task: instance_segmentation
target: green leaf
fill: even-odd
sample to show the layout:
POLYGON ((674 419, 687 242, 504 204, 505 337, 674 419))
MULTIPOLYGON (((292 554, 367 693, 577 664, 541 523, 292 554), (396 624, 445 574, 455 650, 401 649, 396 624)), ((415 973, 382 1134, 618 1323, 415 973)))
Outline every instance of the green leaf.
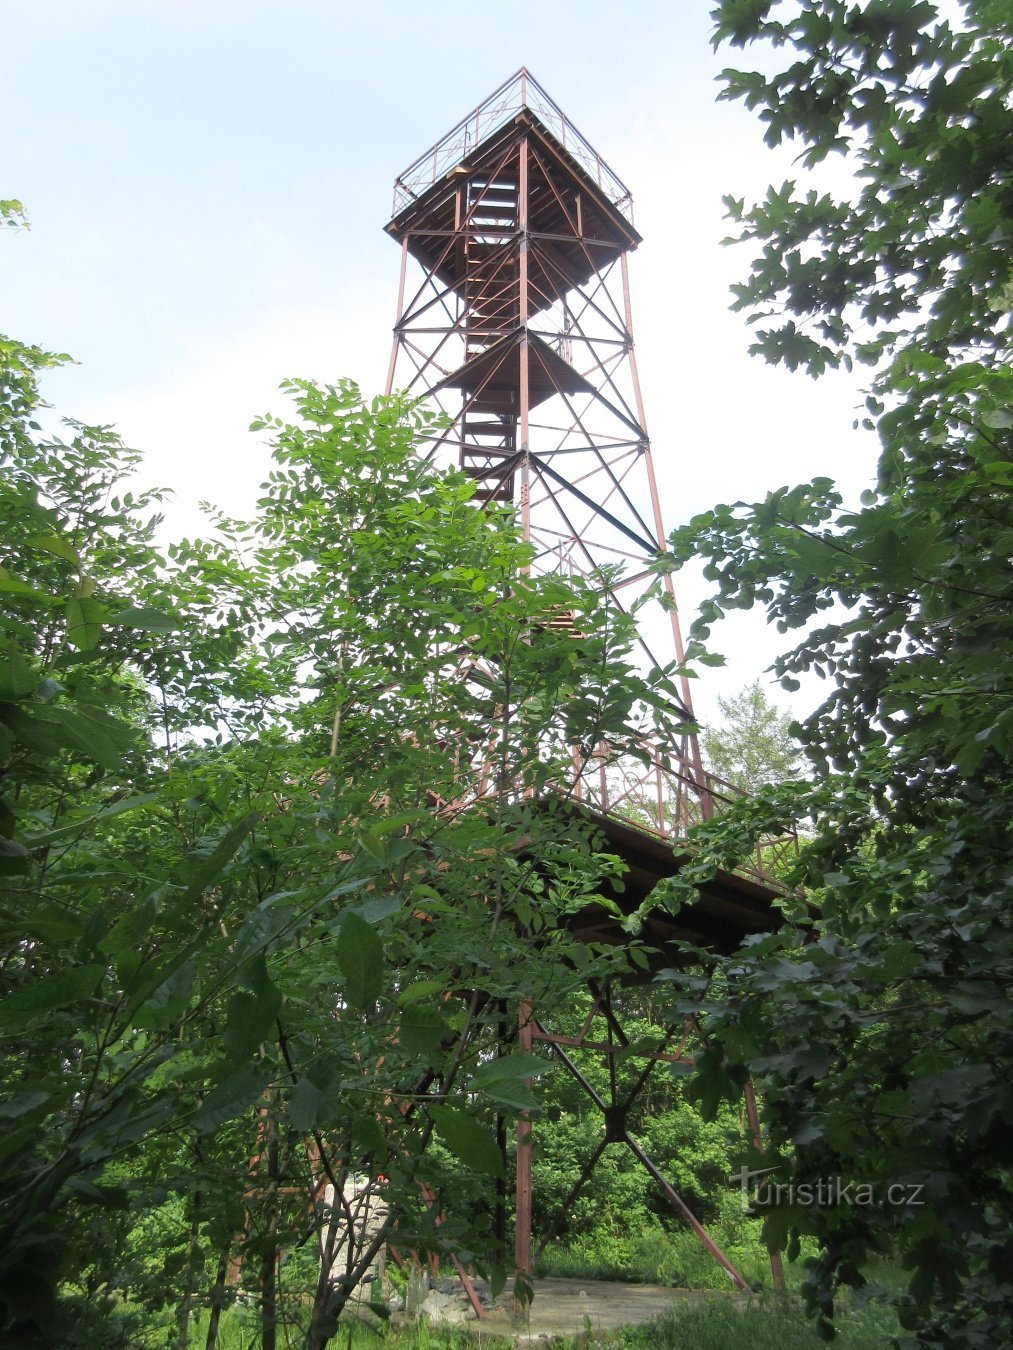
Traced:
POLYGON ((537 1109, 539 1104, 526 1083, 529 1078, 545 1073, 551 1067, 545 1060, 529 1054, 517 1054, 498 1057, 480 1068, 472 1077, 469 1088, 515 1110, 537 1109))
POLYGON ((353 1138, 363 1151, 379 1158, 384 1158, 387 1154, 387 1138, 381 1125, 375 1116, 358 1115, 353 1118, 351 1127, 353 1138))
POLYGON ((175 632, 181 625, 181 620, 177 616, 145 607, 130 606, 116 614, 108 616, 107 622, 112 625, 119 625, 152 632, 175 632))
POLYGON ((71 913, 53 905, 36 908, 29 914, 19 916, 15 922, 4 925, 0 932, 18 938, 29 935, 58 943, 80 940, 84 932, 86 920, 80 915, 71 913))
POLYGON ((304 1077, 299 1079, 289 1096, 288 1113, 293 1127, 301 1134, 308 1134, 317 1126, 319 1115, 325 1100, 320 1090, 308 1078, 304 1077))
POLYGON ((13 1119, 32 1111, 44 1103, 49 1101, 51 1094, 44 1091, 22 1092, 0 1101, 0 1118, 7 1119, 13 1119))
POLYGON ((102 1185, 82 1176, 68 1178, 66 1189, 76 1195, 80 1201, 99 1205, 104 1208, 121 1211, 129 1210, 131 1203, 131 1193, 126 1187, 102 1185))
POLYGON ((430 999, 435 995, 439 995, 445 991, 445 983, 440 980, 420 980, 402 989, 397 996, 397 1002, 402 1005, 407 1005, 411 1003, 425 999, 430 999))
POLYGON ((210 852, 194 854, 189 861, 186 876, 186 882, 181 896, 181 900, 194 902, 203 896, 210 886, 217 882, 243 842, 252 831, 260 818, 260 812, 252 812, 242 818, 225 832, 210 852))
POLYGON ((92 995, 106 971, 106 966, 95 963, 69 969, 44 977, 34 984, 4 999, 0 1006, 0 1028, 15 1029, 25 1025, 45 1014, 78 1002, 92 995))
POLYGON ((361 1012, 373 1010, 382 990, 384 970, 383 944, 373 928, 357 914, 349 913, 345 918, 338 933, 337 960, 344 979, 344 995, 350 1007, 361 1012))
POLYGON ((226 1051, 235 1061, 249 1058, 272 1033, 282 1004, 282 993, 270 978, 264 953, 260 953, 247 963, 241 976, 250 989, 237 992, 230 1001, 224 1041, 226 1051))
POLYGON ((20 843, 0 834, 0 874, 11 875, 21 875, 29 871, 31 866, 30 854, 20 843))
POLYGON ((33 693, 38 685, 38 678, 30 663, 16 645, 8 640, 0 643, 0 700, 7 701, 22 699, 33 693))
POLYGON ((107 616, 104 608, 94 597, 76 597, 68 601, 65 610, 67 624, 68 638, 81 652, 92 651, 97 645, 101 636, 102 626, 107 616))
POLYGON ((0 1131, 0 1165, 7 1166, 23 1152, 30 1153, 39 1136, 38 1120, 29 1115, 29 1119, 16 1128, 0 1131))
POLYGON ((67 738, 61 736, 52 715, 54 710, 32 703, 0 703, 0 726, 5 727, 11 739, 42 756, 56 755, 61 749, 68 748, 67 738))
POLYGON ((73 822, 45 832, 25 836, 25 845, 31 849, 43 848, 91 830, 96 823, 119 815, 151 805, 159 801, 158 793, 134 794, 118 799, 100 810, 73 822))
POLYGON ((116 962, 119 978, 126 979, 120 965, 126 960, 130 964, 134 964, 132 960, 137 954, 137 950, 147 937, 157 914, 157 907, 153 898, 149 896, 127 908, 120 916, 100 944, 100 950, 116 962))
POLYGON ((443 1040, 448 1036, 448 1029, 439 1012, 432 1008, 409 1007, 402 1015, 398 1031, 398 1042, 407 1053, 418 1056, 428 1062, 432 1062, 439 1053, 443 1040))
MULTIPOLYGON (((380 896, 370 898, 352 905, 339 918, 338 927, 351 912, 359 916, 370 925, 375 925, 397 913, 402 909, 402 900, 398 895, 380 896)), ((360 880, 354 883, 354 888, 362 888, 367 882, 360 880)), ((345 886, 345 890, 353 889, 353 886, 345 886)))
POLYGON ((472 1117, 450 1106, 429 1106, 429 1112, 438 1135, 457 1158, 472 1170, 494 1178, 502 1178, 504 1174, 503 1164, 495 1137, 472 1117))
POLYGON ((270 1080, 270 1076, 262 1066, 244 1068, 227 1078, 209 1093, 193 1117, 191 1123, 197 1133, 209 1133, 217 1129, 221 1124, 238 1116, 257 1101, 270 1080))
POLYGON ((80 569, 81 561, 80 556, 68 540, 60 535, 32 535, 25 541, 28 546, 40 549, 71 562, 74 566, 80 569))
POLYGON ((174 1024, 188 1004, 196 976, 196 962, 191 956, 181 961, 174 962, 161 981, 148 992, 143 1007, 137 1010, 135 1017, 139 1025, 147 1027, 163 1028, 174 1024))
POLYGON ((492 1270, 490 1280, 490 1295, 492 1300, 495 1301, 506 1287, 507 1275, 506 1265, 501 1262, 495 1265, 492 1270))
POLYGON ((105 768, 113 770, 120 767, 125 753, 133 742, 135 733, 132 729, 100 709, 80 703, 74 706, 63 704, 46 709, 46 721, 58 729, 67 745, 105 768))
POLYGON ((7 568, 0 566, 0 592, 5 593, 26 596, 45 603, 51 603, 51 598, 43 592, 37 590, 10 572, 7 568))

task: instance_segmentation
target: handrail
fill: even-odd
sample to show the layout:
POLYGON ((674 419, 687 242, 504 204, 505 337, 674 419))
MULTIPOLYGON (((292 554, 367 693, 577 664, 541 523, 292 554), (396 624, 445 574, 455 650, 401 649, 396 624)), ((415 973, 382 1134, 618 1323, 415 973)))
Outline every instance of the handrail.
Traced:
POLYGON ((524 66, 523 66, 398 176, 394 188, 393 216, 397 215, 465 158, 469 151, 509 122, 520 111, 530 108, 556 138, 570 157, 594 180, 603 194, 628 219, 632 220, 632 199, 629 190, 524 66))
MULTIPOLYGON (((682 766, 648 742, 643 746, 647 760, 631 759, 626 747, 603 744, 581 765, 565 795, 611 819, 668 843, 688 844, 687 835, 689 828, 712 815, 720 816, 734 801, 749 798, 749 793, 705 769, 682 766)), ((741 859, 729 870, 783 892, 787 890, 779 874, 800 854, 797 830, 792 827, 783 832, 757 839, 752 857, 741 859)))

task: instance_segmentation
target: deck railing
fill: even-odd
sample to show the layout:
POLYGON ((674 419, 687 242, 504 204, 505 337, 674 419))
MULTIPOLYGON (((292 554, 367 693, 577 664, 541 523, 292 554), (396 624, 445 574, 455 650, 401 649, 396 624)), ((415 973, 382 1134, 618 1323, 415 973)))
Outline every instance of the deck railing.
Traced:
POLYGON ((478 145, 525 109, 533 112, 569 155, 585 171, 611 203, 632 221, 632 199, 628 189, 530 73, 522 67, 402 173, 395 182, 393 212, 395 217, 458 164, 478 145))
MULTIPOLYGON (((626 747, 600 745, 589 759, 574 766, 576 777, 567 795, 601 814, 676 845, 684 841, 691 827, 709 818, 722 815, 737 800, 748 798, 749 794, 707 770, 658 752, 658 747, 645 740, 636 756, 626 747)), ((738 860, 731 870, 776 889, 785 890, 782 878, 799 854, 798 834, 793 828, 777 834, 765 835, 756 841, 752 855, 738 860)))

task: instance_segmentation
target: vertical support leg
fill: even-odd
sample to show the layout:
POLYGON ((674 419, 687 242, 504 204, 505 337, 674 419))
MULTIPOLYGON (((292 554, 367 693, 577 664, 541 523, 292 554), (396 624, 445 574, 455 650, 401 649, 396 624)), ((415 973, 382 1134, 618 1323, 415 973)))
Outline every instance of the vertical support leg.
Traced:
MULTIPOLYGON (((743 1093, 749 1127, 752 1133, 754 1146, 758 1152, 762 1152, 763 1141, 761 1128, 752 1081, 748 1079, 743 1088, 743 1093)), ((773 1284, 777 1293, 784 1293, 785 1289, 784 1271, 780 1253, 772 1251, 769 1255, 773 1284)))
POLYGON ((530 401, 528 326, 529 319, 528 157, 528 141, 526 135, 520 143, 518 213, 518 225, 520 237, 518 260, 518 284, 520 337, 519 360, 520 472, 520 509, 522 538, 528 542, 531 537, 530 401))
MULTIPOLYGON (((517 1272, 531 1278, 531 1226, 532 1178, 531 1167, 530 1118, 525 1113, 519 1120, 517 1128, 515 1236, 515 1267, 517 1272)), ((521 1002, 519 1010, 519 1027, 518 1044, 521 1054, 531 1054, 533 1025, 531 1007, 525 1002, 521 1002)))
MULTIPOLYGON (((668 546, 661 511, 660 498, 650 445, 646 438, 646 422, 633 339, 627 254, 623 252, 620 258, 625 319, 629 343, 628 355, 639 423, 644 430, 644 460, 658 548, 660 553, 666 553, 668 546)), ((703 819, 710 819, 713 814, 713 800, 705 773, 697 736, 693 734, 689 739, 689 754, 691 770, 696 782, 703 819)), ((663 582, 669 602, 669 614, 677 662, 681 668, 685 663, 685 651, 675 598, 674 584, 670 573, 666 573, 663 582)), ((692 719, 693 713, 692 697, 689 680, 684 673, 679 678, 683 702, 692 719)))
POLYGON ((400 343, 400 335, 399 326, 404 315, 404 299, 406 274, 408 254, 408 238, 407 233, 402 242, 402 252, 400 276, 397 305, 397 315, 385 391, 387 398, 392 394, 394 382, 398 350, 400 343))

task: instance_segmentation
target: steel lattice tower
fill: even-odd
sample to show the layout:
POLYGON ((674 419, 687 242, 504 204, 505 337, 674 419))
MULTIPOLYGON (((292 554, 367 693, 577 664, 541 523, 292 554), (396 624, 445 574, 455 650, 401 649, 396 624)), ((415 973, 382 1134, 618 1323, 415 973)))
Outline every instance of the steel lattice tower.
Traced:
MULTIPOLYGON (((451 422, 425 449, 430 456, 456 465, 475 482, 477 501, 512 504, 538 570, 579 574, 602 588, 611 604, 636 612, 643 660, 653 666, 682 665, 684 654, 670 575, 664 575, 659 600, 651 565, 667 547, 640 389, 633 338, 627 256, 642 241, 633 224, 630 192, 530 74, 522 68, 397 178, 388 233, 402 246, 400 285, 387 387, 430 399, 451 422)), ((568 794, 596 821, 627 864, 626 899, 635 906, 686 860, 672 845, 691 822, 718 812, 733 790, 703 770, 687 679, 680 675, 675 720, 682 730, 626 766, 604 748, 575 764, 568 794)), ((626 1114, 656 1064, 680 1060, 697 1024, 669 1028, 655 1051, 638 1055, 648 1063, 628 1101, 600 1099, 570 1057, 573 1046, 626 1055, 630 1050, 607 988, 598 990, 580 1038, 557 1037, 527 1008, 521 1009, 520 1044, 547 1043, 605 1115, 606 1135, 569 1198, 576 1198, 608 1142, 630 1147, 671 1203, 741 1289, 745 1282, 628 1131, 626 1114)), ((687 914, 650 913, 643 929, 661 965, 670 963, 673 938, 733 951, 745 934, 768 931, 778 923, 766 861, 784 840, 764 844, 765 853, 701 886, 698 903, 687 914)), ((527 1128, 522 1121, 517 1150, 516 1267, 530 1271, 531 1178, 527 1128)), ((613 920, 591 905, 574 924, 575 934, 605 940, 613 920)), ((760 1135, 751 1088, 745 1102, 754 1139, 760 1135)))
MULTIPOLYGON (((635 603, 644 665, 682 664, 684 654, 670 575, 663 578, 665 601, 643 604, 654 577, 647 569, 666 544, 650 442, 647 434, 633 340, 627 254, 639 244, 629 191, 527 71, 522 69, 397 178, 389 233, 402 247, 401 283, 387 387, 426 396, 453 420, 428 451, 457 465, 475 481, 477 500, 513 503, 538 570, 581 574, 608 590, 611 602, 627 610, 635 603)), ((603 769, 607 753, 575 767, 575 794, 597 810, 621 816, 624 801, 648 802, 662 836, 682 833, 689 821, 713 813, 713 784, 702 770, 688 681, 680 676, 674 714, 686 730, 671 743, 652 747, 654 765, 603 769)))

